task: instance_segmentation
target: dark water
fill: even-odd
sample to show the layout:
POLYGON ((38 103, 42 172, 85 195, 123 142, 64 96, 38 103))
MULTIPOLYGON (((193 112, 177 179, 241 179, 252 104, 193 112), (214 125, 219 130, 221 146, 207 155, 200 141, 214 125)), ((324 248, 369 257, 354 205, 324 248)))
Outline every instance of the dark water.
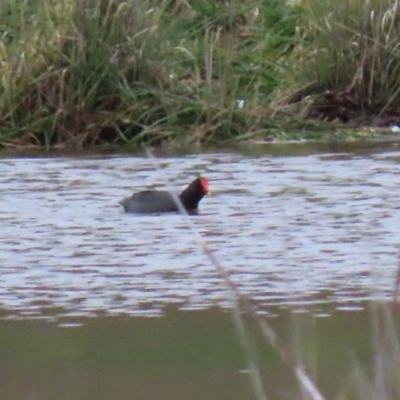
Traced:
MULTIPOLYGON (((1 399, 92 400, 127 399, 144 400, 194 400, 213 399, 232 400, 255 399, 251 385, 245 358, 228 312, 214 308, 206 310, 190 311, 166 310, 163 316, 154 318, 114 316, 80 317, 74 319, 78 326, 61 328, 57 323, 39 319, 0 320, 0 395, 1 399)), ((306 365, 308 372, 327 399, 368 399, 368 397, 354 395, 357 384, 354 380, 354 371, 365 373, 371 379, 374 364, 372 330, 368 314, 360 310, 332 312, 330 317, 314 317, 311 312, 293 315, 272 305, 270 309, 277 316, 268 320, 281 339, 290 346, 306 365), (359 369, 353 366, 359 362, 359 369)), ((275 352, 260 336, 254 325, 247 323, 247 329, 260 371, 264 387, 269 399, 300 399, 299 391, 292 374, 283 364, 275 352)), ((395 387, 398 387, 398 370, 394 370, 395 387)))
MULTIPOLYGON (((283 316, 287 309, 306 310, 324 328, 314 336, 317 355, 321 339, 331 332, 333 345, 321 348, 322 355, 341 355, 317 366, 322 384, 329 390, 337 389, 322 372, 329 367, 341 375, 348 360, 348 352, 332 328, 353 325, 349 332, 341 332, 341 340, 360 348, 360 357, 368 358, 367 343, 370 331, 365 306, 372 299, 389 300, 393 289, 398 255, 400 207, 399 194, 400 151, 362 154, 342 153, 307 154, 295 157, 222 153, 157 158, 161 168, 155 168, 154 161, 141 157, 42 158, 0 159, 0 253, 1 257, 0 304, 3 318, 0 322, 0 377, 0 397, 10 399, 233 399, 252 398, 243 356, 229 315, 219 309, 229 307, 226 291, 217 273, 198 243, 198 234, 205 240, 243 293, 248 295, 290 340, 290 319, 283 316), (121 198, 143 188, 183 188, 199 172, 209 179, 213 196, 202 200, 200 215, 188 218, 179 215, 141 216, 124 215, 117 204, 121 198), (164 316, 165 307, 176 310, 164 316)), ((286 382, 287 374, 272 350, 260 351, 261 363, 266 372, 266 384, 277 398, 293 398, 293 389, 276 383, 286 382)))

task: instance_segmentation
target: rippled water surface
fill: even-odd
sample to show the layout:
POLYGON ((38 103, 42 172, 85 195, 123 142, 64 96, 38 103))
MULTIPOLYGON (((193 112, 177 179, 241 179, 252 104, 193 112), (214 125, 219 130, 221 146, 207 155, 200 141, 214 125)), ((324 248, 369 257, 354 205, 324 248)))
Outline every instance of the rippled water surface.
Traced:
POLYGON ((227 153, 158 158, 162 168, 156 169, 153 161, 144 157, 0 159, 0 251, 1 257, 0 306, 13 316, 40 316, 46 308, 60 308, 60 313, 67 315, 90 315, 98 313, 157 314, 165 304, 175 303, 186 309, 227 305, 225 290, 217 273, 198 243, 198 232, 205 240, 242 290, 262 305, 315 304, 316 309, 326 302, 338 308, 357 308, 365 299, 390 295, 393 286, 398 254, 400 209, 400 152, 363 155, 341 154, 319 154, 291 157, 255 156, 227 153), (121 198, 143 188, 184 188, 199 171, 208 178, 213 196, 202 199, 200 215, 188 218, 180 215, 137 216, 124 214, 117 203, 121 198))

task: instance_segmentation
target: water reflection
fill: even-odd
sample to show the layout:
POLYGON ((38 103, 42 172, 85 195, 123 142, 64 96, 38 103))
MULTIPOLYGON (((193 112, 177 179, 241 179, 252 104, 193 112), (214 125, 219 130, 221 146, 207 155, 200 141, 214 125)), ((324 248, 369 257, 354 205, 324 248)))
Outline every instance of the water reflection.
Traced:
MULTIPOLYGON (((96 400, 120 399, 151 400, 201 400, 205 399, 238 400, 255 398, 250 382, 246 360, 232 324, 229 312, 214 308, 195 312, 186 312, 167 309, 161 318, 131 318, 124 316, 103 316, 95 318, 62 317, 62 324, 40 320, 0 320, 1 343, 0 350, 0 399, 14 399, 73 400, 77 399, 96 400)), ((369 373, 374 369, 371 362, 377 344, 371 341, 371 322, 367 311, 335 312, 331 318, 314 318, 312 313, 302 312, 294 316, 276 307, 268 306, 278 316, 267 319, 279 336, 302 360, 325 398, 364 399, 368 396, 350 396, 360 388, 360 377, 354 371, 369 373), (353 366, 355 358, 359 361, 360 367, 353 366)), ((246 327, 251 337, 265 392, 271 399, 297 399, 302 397, 293 375, 280 360, 276 352, 261 336, 255 326, 247 320, 246 327)), ((398 377, 387 373, 386 380, 397 388, 398 377)), ((387 357, 383 361, 390 366, 391 357, 387 357)), ((373 384, 364 386, 372 393, 373 384)), ((396 313, 395 321, 400 321, 396 313)))
POLYGON ((123 214, 117 203, 125 195, 144 188, 164 188, 169 185, 178 190, 186 186, 198 172, 207 177, 214 196, 203 199, 199 216, 190 219, 244 293, 248 294, 262 305, 321 304, 332 302, 338 307, 356 307, 365 299, 388 296, 393 284, 397 260, 399 210, 398 184, 400 152, 371 154, 313 154, 294 157, 222 153, 159 158, 164 169, 155 171, 152 160, 141 157, 65 158, 37 159, 1 159, 0 194, 0 252, 1 256, 0 304, 14 315, 43 316, 43 310, 61 306, 68 315, 92 315, 100 313, 141 315, 145 312, 156 316, 164 304, 178 304, 185 309, 203 309, 214 305, 227 306, 225 290, 215 270, 201 249, 187 219, 179 215, 137 216, 123 214))

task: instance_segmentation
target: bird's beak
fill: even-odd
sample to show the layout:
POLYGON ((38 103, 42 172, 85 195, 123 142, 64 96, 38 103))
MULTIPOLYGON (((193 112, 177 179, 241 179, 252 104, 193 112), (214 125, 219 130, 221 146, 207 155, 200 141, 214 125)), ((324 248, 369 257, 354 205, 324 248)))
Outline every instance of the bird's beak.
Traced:
POLYGON ((211 191, 207 191, 206 195, 211 196, 212 196, 212 192, 211 191))

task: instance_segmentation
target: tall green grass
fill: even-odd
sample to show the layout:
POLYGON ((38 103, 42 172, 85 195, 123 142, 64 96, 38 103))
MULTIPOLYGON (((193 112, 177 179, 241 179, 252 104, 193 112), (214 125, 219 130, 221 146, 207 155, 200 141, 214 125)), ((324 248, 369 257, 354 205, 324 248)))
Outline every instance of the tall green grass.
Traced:
POLYGON ((283 67, 277 63, 277 58, 294 32, 294 22, 289 22, 288 9, 277 0, 261 6, 258 1, 232 1, 228 3, 203 0, 188 2, 164 0, 125 1, 117 0, 66 0, 58 1, 38 0, 34 2, 6 0, 0 5, 1 31, 3 42, 1 47, 0 128, 0 140, 8 145, 35 144, 50 146, 68 144, 79 145, 97 143, 103 140, 136 143, 174 139, 200 141, 237 137, 262 128, 267 120, 267 106, 280 82, 280 72, 283 67))
POLYGON ((307 129, 320 133, 320 125, 309 121, 310 117, 326 120, 351 120, 371 115, 379 117, 398 114, 398 11, 396 2, 387 0, 301 0, 293 2, 250 0, 240 1, 190 0, 99 0, 3 0, 0 5, 0 54, 2 61, 0 68, 0 143, 4 146, 36 145, 41 146, 85 146, 103 142, 136 144, 166 141, 204 142, 250 138, 287 137, 286 131, 299 132, 303 136, 307 129))
POLYGON ((304 93, 316 95, 310 115, 318 115, 328 118, 346 121, 357 120, 380 123, 398 119, 400 110, 400 48, 398 39, 400 34, 400 4, 394 0, 302 0, 298 5, 301 9, 304 23, 297 30, 299 41, 289 63, 297 66, 295 75, 303 81, 304 93))

